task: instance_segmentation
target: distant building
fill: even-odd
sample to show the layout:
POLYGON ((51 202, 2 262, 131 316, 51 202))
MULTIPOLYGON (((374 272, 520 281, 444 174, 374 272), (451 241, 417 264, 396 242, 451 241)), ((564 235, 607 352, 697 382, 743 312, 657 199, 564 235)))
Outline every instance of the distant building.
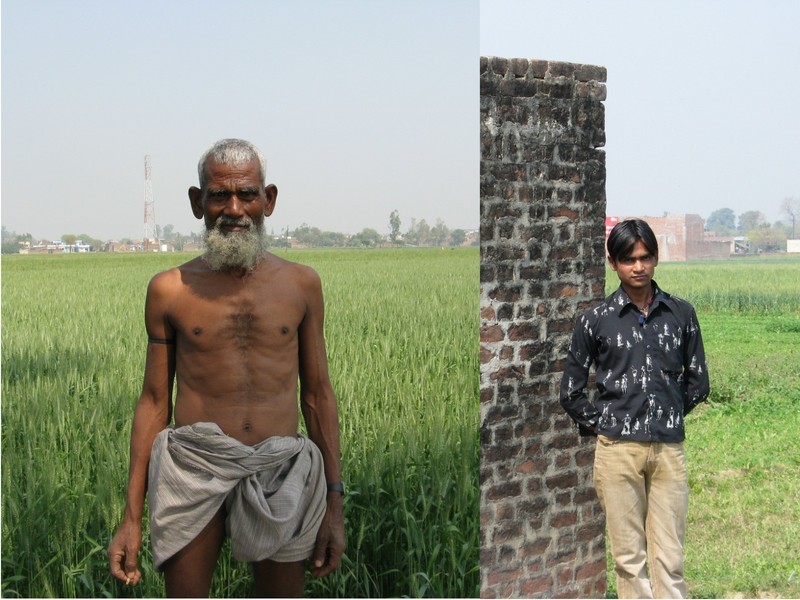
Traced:
POLYGON ((704 237, 707 242, 730 244, 730 255, 744 255, 751 252, 751 245, 746 236, 718 235, 712 231, 704 231, 704 237))
POLYGON ((787 242, 787 253, 800 253, 800 239, 788 239, 787 242))
POLYGON ((659 247, 659 260, 665 262, 704 259, 716 259, 729 258, 734 251, 735 244, 729 239, 719 239, 707 238, 704 234, 704 221, 699 215, 691 214, 669 214, 661 217, 640 216, 618 217, 606 217, 606 238, 617 222, 631 218, 638 218, 647 222, 655 233, 659 247))
POLYGON ((78 240, 73 244, 67 244, 59 240, 49 242, 41 242, 29 248, 26 254, 51 254, 74 253, 86 253, 94 251, 92 246, 83 242, 82 240, 78 240))
POLYGON ((199 251, 203 249, 202 242, 198 241, 193 241, 189 240, 184 242, 182 249, 183 252, 194 252, 199 251))

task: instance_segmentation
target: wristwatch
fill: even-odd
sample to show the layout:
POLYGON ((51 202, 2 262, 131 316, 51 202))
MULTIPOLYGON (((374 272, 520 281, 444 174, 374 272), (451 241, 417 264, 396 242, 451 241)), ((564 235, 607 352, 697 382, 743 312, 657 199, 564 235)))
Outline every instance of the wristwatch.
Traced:
POLYGON ((327 492, 337 492, 344 495, 345 491, 344 483, 340 482, 335 483, 331 483, 327 484, 327 492))

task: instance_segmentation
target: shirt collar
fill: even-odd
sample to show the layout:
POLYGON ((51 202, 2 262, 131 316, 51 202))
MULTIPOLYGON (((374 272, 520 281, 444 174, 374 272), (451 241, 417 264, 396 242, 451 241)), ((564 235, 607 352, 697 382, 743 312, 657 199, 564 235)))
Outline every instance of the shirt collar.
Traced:
MULTIPOLYGON (((619 306, 618 315, 621 318, 629 306, 633 309, 637 309, 636 305, 632 301, 621 285, 612 296, 611 302, 619 306)), ((653 292, 653 298, 650 306, 652 310, 657 304, 662 303, 669 298, 669 295, 661 290, 655 280, 652 280, 653 292)))

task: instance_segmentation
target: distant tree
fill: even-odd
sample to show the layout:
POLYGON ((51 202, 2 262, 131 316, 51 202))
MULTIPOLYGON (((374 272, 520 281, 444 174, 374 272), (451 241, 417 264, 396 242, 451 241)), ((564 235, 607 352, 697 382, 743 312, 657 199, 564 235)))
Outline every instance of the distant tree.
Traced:
POLYGON ((188 239, 188 237, 180 233, 175 232, 172 236, 170 240, 174 248, 178 251, 182 251, 185 243, 188 239))
POLYGON ((736 219, 734 211, 729 208, 721 208, 712 212, 706 222, 706 229, 714 232, 718 235, 732 235, 736 230, 736 219))
POLYGON ((763 224, 750 230, 748 234, 748 239, 752 247, 764 252, 768 252, 781 251, 786 249, 786 242, 787 238, 784 230, 765 224, 763 224))
POLYGON ((375 247, 379 245, 381 240, 381 236, 379 232, 371 228, 366 228, 352 237, 350 240, 350 245, 360 247, 375 247))
POLYGON ((344 233, 325 231, 320 235, 320 245, 323 247, 344 247, 347 241, 347 237, 344 233))
POLYGON ((19 252, 19 245, 17 239, 17 234, 8 230, 5 226, 2 226, 2 234, 0 238, 0 251, 4 254, 11 254, 19 252))
POLYGON ((431 238, 431 229, 424 218, 418 222, 412 217, 411 226, 405 237, 411 243, 420 246, 426 246, 430 244, 431 238))
POLYGON ((747 235, 752 230, 766 223, 766 218, 762 212, 750 210, 752 211, 747 211, 739 215, 739 219, 738 230, 740 234, 747 235))
POLYGON ((437 219, 436 224, 431 228, 430 233, 431 242, 437 246, 444 246, 448 240, 450 235, 450 231, 441 219, 437 219))
POLYGON ((72 245, 76 243, 76 242, 79 238, 77 235, 73 234, 64 234, 61 236, 61 240, 64 244, 68 245, 72 245))
POLYGON ((92 251, 99 251, 104 245, 103 241, 92 237, 87 234, 83 233, 78 236, 78 240, 90 246, 92 251))
MULTIPOLYGON (((289 234, 299 243, 314 247, 342 247, 346 245, 346 234, 338 232, 323 231, 316 227, 312 227, 304 223, 289 234)), ((279 246, 284 245, 283 240, 277 240, 275 244, 279 246)))
POLYGON ((389 218, 390 228, 390 238, 392 243, 396 243, 400 233, 401 220, 400 219, 399 213, 397 210, 393 210, 390 214, 390 220, 389 218))
POLYGON ((309 226, 307 223, 303 223, 290 234, 298 243, 310 246, 319 246, 322 232, 319 228, 309 226))
POLYGON ((463 245, 466 240, 466 231, 462 229, 456 229, 451 232, 451 244, 454 246, 459 246, 463 245))
POLYGON ((773 223, 772 227, 776 229, 782 230, 786 235, 788 239, 792 239, 792 227, 791 223, 785 223, 779 220, 773 223))
POLYGON ((174 230, 174 226, 171 224, 167 224, 162 228, 160 239, 167 241, 173 241, 176 234, 174 230))
POLYGON ((421 246, 426 246, 431 244, 431 229, 424 218, 418 223, 417 234, 418 239, 421 246))
POLYGON ((797 221, 800 220, 800 199, 792 198, 785 198, 781 205, 781 214, 787 218, 791 225, 791 239, 797 239, 797 221))

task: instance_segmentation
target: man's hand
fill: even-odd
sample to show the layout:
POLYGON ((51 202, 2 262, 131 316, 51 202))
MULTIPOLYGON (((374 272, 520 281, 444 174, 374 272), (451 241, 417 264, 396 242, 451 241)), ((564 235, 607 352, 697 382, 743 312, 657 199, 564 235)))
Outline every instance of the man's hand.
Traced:
POLYGON ((341 494, 337 492, 329 492, 327 496, 327 509, 316 538, 316 542, 311 561, 310 570, 314 576, 323 577, 327 575, 338 567, 345 549, 345 539, 343 515, 343 499, 341 494))
POLYGON ((133 586, 138 584, 142 574, 137 568, 137 561, 142 539, 141 523, 124 521, 120 526, 110 544, 108 550, 109 565, 111 574, 124 584, 133 586))

